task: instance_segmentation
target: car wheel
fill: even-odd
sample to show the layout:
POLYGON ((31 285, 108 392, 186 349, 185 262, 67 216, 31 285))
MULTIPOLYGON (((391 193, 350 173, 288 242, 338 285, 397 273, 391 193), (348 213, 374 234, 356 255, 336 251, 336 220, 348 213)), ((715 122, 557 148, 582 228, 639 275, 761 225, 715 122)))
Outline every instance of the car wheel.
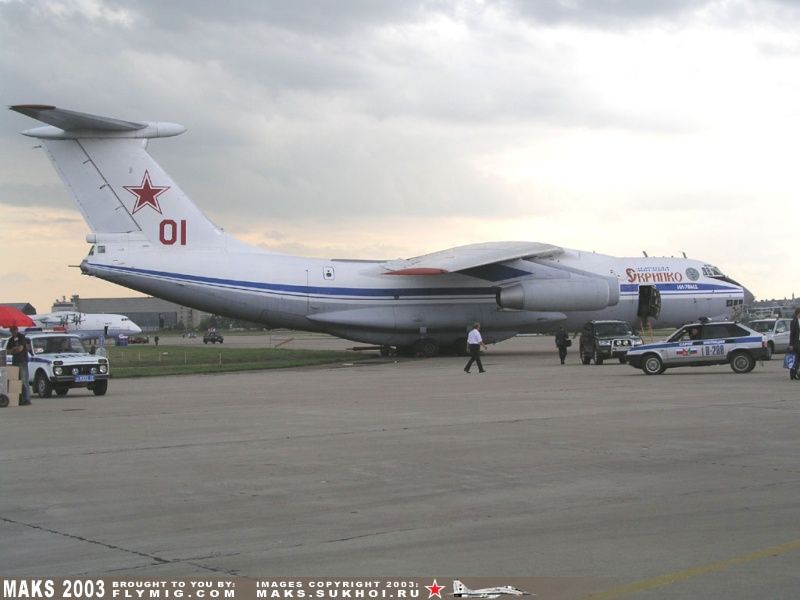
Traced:
POLYGON ((108 380, 100 380, 96 381, 95 380, 92 390, 95 396, 102 396, 106 394, 108 386, 108 380))
POLYGON ((46 375, 41 371, 36 375, 34 385, 37 395, 41 398, 47 398, 51 396, 53 391, 53 387, 46 375))
POLYGON ((580 354, 582 364, 587 365, 589 365, 591 361, 593 355, 585 353, 582 348, 580 354))
POLYGON ((593 352, 592 357, 593 360, 596 365, 602 365, 604 360, 603 356, 599 353, 597 349, 595 348, 593 352))
POLYGON ((626 356, 624 355, 620 356, 618 358, 620 364, 626 364, 626 356))
POLYGON ((647 375, 655 375, 663 373, 665 369, 661 358, 656 354, 647 354, 644 358, 642 365, 643 372, 647 375))
POLYGON ((66 396, 69 391, 69 387, 58 387, 54 389, 56 390, 55 391, 58 396, 66 396))
POLYGON ((206 344, 208 343, 208 340, 203 340, 203 343, 206 344))
POLYGON ((771 341, 769 342, 768 343, 768 350, 767 355, 765 359, 770 361, 775 351, 774 343, 771 341))
POLYGON ((6 407, 9 405, 10 401, 9 397, 4 394, 0 394, 0 407, 6 407))
POLYGON ((755 360, 750 353, 742 351, 734 352, 730 358, 730 365, 733 371, 738 374, 743 374, 752 371, 755 365, 755 360))

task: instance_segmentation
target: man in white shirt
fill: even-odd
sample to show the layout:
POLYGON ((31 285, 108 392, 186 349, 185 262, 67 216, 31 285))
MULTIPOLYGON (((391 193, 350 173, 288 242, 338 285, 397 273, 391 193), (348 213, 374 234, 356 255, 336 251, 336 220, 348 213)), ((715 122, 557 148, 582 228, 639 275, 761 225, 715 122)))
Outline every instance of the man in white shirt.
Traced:
POLYGON ((480 357, 480 350, 485 348, 480 331, 480 323, 476 322, 468 335, 467 342, 471 357, 464 369, 465 372, 470 373, 470 369, 474 361, 477 365, 480 373, 485 372, 480 357))

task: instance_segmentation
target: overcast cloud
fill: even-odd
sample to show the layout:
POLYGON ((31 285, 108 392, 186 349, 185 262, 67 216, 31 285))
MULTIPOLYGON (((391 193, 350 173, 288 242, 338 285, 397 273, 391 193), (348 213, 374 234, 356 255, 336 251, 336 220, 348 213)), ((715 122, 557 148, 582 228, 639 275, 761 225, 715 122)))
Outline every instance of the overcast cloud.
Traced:
MULTIPOLYGON (((186 2, 73 0, 0 1, 0 79, 4 104, 45 103, 126 119, 176 121, 190 128, 183 137, 153 141, 149 150, 215 222, 253 242, 282 251, 357 257, 415 255, 449 246, 492 239, 527 239, 621 255, 686 253, 709 260, 748 284, 758 296, 783 296, 794 292, 792 265, 783 248, 797 230, 795 141, 800 133, 800 42, 796 36, 800 8, 790 0, 640 1, 635 0, 471 1, 186 2), (746 234, 755 222, 769 223, 769 232, 746 234)), ((0 113, 0 220, 21 224, 20 206, 41 224, 57 211, 60 219, 79 216, 43 154, 17 133, 35 123, 7 110, 0 113)), ((50 278, 58 288, 28 292, 45 305, 58 293, 121 295, 128 291, 68 275, 50 278)), ((58 230, 78 237, 56 259, 32 246, 30 260, 49 274, 80 260, 81 227, 58 230)))

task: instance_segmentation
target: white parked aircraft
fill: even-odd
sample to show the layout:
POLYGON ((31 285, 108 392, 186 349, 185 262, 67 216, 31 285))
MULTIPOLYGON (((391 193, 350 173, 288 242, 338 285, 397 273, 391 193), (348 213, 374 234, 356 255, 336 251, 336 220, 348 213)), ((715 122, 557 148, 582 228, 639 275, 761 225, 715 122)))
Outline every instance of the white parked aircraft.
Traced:
POLYGON ((83 338, 89 338, 110 337, 117 338, 121 335, 131 336, 142 333, 141 328, 129 318, 123 315, 98 313, 90 314, 72 311, 64 311, 30 316, 36 325, 43 328, 63 327, 67 331, 83 338))
POLYGON ((485 588, 473 590, 467 587, 459 580, 453 580, 453 596, 463 598, 482 598, 495 599, 502 595, 530 595, 530 593, 511 586, 505 586, 485 588))
POLYGON ((745 290, 715 267, 698 260, 648 257, 620 258, 535 242, 487 242, 458 247, 413 258, 393 260, 352 260, 306 258, 276 253, 242 243, 212 224, 146 151, 148 139, 180 135, 186 128, 172 123, 126 121, 40 105, 16 105, 11 109, 50 125, 23 132, 40 140, 92 232, 85 239, 93 246, 80 266, 84 273, 187 306, 210 312, 287 328, 324 332, 344 338, 432 356, 440 350, 462 350, 470 323, 481 321, 483 339, 490 344, 521 333, 551 331, 560 325, 577 331, 587 319, 624 319, 634 325, 647 318, 657 327, 676 325, 703 317, 726 315, 744 302, 745 290))

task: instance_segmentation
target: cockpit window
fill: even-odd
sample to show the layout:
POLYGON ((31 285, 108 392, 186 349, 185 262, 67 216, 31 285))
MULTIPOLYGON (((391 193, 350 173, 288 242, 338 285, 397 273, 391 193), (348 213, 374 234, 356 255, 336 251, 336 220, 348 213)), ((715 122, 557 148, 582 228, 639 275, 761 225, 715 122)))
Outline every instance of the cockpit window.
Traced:
POLYGON ((721 271, 721 270, 714 266, 706 264, 702 268, 703 275, 710 278, 724 278, 725 276, 721 271))

